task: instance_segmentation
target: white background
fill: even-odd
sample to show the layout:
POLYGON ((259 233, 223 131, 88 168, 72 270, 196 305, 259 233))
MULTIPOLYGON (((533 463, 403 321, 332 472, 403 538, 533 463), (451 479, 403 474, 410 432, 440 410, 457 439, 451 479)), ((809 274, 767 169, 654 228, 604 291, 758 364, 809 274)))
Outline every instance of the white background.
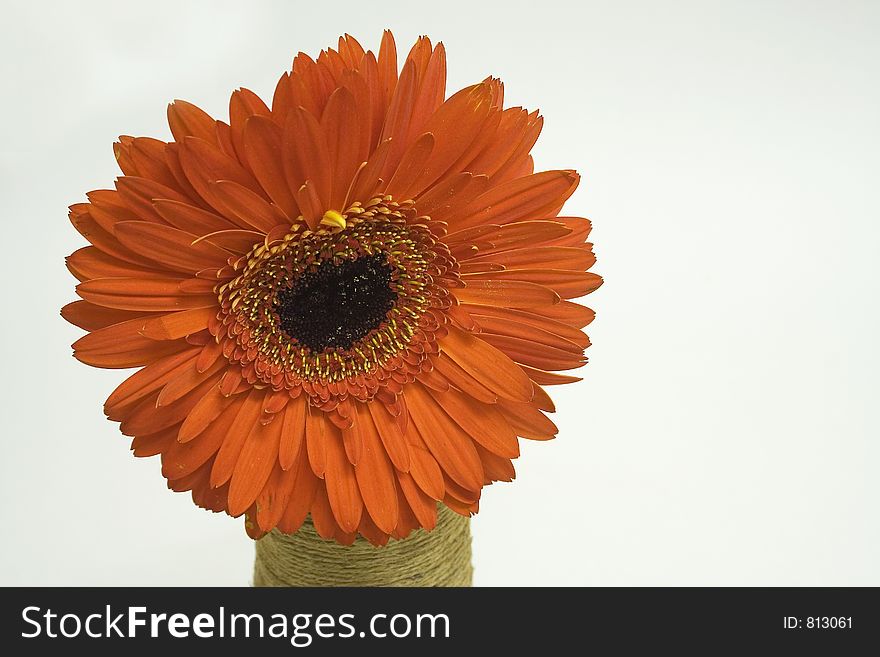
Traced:
POLYGON ((58 317, 58 308, 75 297, 62 257, 84 244, 66 220, 66 207, 92 189, 111 187, 117 172, 110 145, 119 133, 171 138, 165 120, 166 102, 182 97, 225 119, 229 92, 245 85, 267 99, 298 49, 314 55, 346 30, 376 49, 384 27, 393 28, 402 52, 423 32, 448 46, 450 91, 494 74, 505 80, 508 103, 541 108, 547 123, 534 155, 539 168, 577 168, 585 178, 566 211, 591 217, 604 287, 588 299, 597 312, 584 382, 553 390, 561 436, 554 442, 525 444, 516 482, 489 487, 473 524, 476 585, 880 585, 880 500, 877 399, 880 352, 878 195, 880 16, 876 2, 364 2, 90 2, 5 2, 0 37, 2 154, 0 158, 2 322, 0 497, 0 584, 125 585, 247 585, 254 551, 240 521, 198 510, 186 496, 166 490, 157 459, 134 459, 116 426, 104 420, 100 405, 124 373, 94 370, 73 361, 69 346, 81 333, 58 317))

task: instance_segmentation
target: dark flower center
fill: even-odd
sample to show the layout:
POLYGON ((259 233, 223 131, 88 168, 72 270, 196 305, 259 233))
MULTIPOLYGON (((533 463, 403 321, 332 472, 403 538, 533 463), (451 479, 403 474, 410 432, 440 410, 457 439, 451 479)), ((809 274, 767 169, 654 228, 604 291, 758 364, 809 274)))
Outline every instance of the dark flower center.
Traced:
POLYGON ((393 306, 397 295, 391 287, 392 268, 387 262, 384 254, 378 253, 370 256, 363 256, 336 264, 331 261, 320 262, 314 270, 303 273, 290 287, 283 289, 277 294, 275 309, 280 319, 280 327, 290 338, 318 353, 327 348, 349 349, 356 342, 380 326, 393 306))

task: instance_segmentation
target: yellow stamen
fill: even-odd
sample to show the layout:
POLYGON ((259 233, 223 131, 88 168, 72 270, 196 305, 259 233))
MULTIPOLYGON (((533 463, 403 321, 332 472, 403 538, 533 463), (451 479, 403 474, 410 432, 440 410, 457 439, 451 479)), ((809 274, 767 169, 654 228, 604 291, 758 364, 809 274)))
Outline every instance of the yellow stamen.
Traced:
POLYGON ((324 214, 320 223, 323 225, 334 227, 341 229, 345 229, 347 224, 344 216, 340 212, 333 210, 327 210, 324 214))

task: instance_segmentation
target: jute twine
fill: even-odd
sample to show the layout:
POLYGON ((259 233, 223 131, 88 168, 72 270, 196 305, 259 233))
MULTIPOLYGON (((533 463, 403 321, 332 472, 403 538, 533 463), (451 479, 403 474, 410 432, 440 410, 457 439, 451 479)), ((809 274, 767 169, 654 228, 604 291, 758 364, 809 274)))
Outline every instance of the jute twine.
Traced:
POLYGON ((359 536, 353 545, 345 546, 319 537, 309 517, 295 534, 286 535, 274 530, 256 542, 256 557, 253 584, 258 587, 327 587, 350 586, 377 587, 464 587, 472 585, 470 520, 440 505, 437 526, 430 532, 419 529, 402 540, 390 540, 385 547, 375 547, 359 536))

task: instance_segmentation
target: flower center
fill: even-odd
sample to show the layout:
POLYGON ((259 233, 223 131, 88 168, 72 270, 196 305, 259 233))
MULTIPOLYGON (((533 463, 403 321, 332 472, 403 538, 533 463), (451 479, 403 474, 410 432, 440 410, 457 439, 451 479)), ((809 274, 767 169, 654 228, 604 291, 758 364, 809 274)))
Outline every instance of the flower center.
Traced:
POLYGON ((338 263, 332 260, 321 262, 316 268, 301 275, 292 285, 277 294, 275 309, 280 319, 280 328, 292 339, 318 353, 328 348, 350 349, 353 344, 381 325, 394 305, 397 296, 390 286, 393 270, 382 252, 338 263))
POLYGON ((228 263, 232 276, 216 288, 220 307, 216 324, 210 327, 228 361, 241 364, 243 380, 279 389, 303 390, 323 408, 348 395, 365 401, 386 387, 394 391, 429 364, 429 354, 437 352, 436 338, 445 323, 445 311, 452 304, 447 286, 457 285, 458 265, 439 237, 446 228, 417 215, 411 201, 397 203, 388 195, 350 206, 343 212, 328 212, 314 232, 302 222, 294 223, 285 235, 272 234, 246 254, 228 263))

